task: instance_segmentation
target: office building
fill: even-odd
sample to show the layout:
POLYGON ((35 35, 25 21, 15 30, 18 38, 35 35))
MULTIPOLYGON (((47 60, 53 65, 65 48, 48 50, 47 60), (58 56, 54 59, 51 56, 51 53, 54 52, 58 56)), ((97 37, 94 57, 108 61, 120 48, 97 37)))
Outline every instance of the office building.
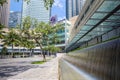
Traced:
POLYGON ((42 0, 30 0, 30 2, 29 3, 25 2, 23 2, 23 9, 22 16, 23 18, 27 16, 31 16, 29 17, 34 18, 41 22, 41 21, 45 22, 49 22, 50 14, 50 9, 47 10, 44 5, 44 1, 42 0))
POLYGON ((80 12, 83 6, 84 6, 85 0, 66 0, 66 17, 68 20, 72 17, 78 15, 79 15, 80 12))
POLYGON ((57 32, 57 36, 59 41, 55 44, 56 47, 60 47, 63 51, 64 50, 69 38, 69 27, 72 27, 69 25, 71 25, 69 21, 65 19, 61 20, 55 23, 58 24, 63 25, 61 26, 65 28, 63 29, 62 29, 57 32))
POLYGON ((15 26, 20 25, 21 21, 21 12, 10 12, 9 23, 9 27, 17 27, 15 26))

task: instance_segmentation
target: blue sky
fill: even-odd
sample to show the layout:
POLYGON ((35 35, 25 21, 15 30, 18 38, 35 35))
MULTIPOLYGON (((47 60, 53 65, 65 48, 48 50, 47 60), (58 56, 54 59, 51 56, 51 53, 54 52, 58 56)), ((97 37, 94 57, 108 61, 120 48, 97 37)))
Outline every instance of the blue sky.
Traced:
MULTIPOLYGON (((58 18, 58 20, 60 20, 64 18, 65 18, 65 0, 55 0, 55 4, 54 2, 51 14, 52 16, 56 15, 58 18)), ((21 2, 17 2, 14 0, 10 0, 10 11, 21 11, 22 5, 22 0, 19 1, 21 2)))
POLYGON ((21 11, 22 5, 22 0, 21 0, 18 2, 14 0, 10 0, 10 11, 21 11))
POLYGON ((57 15, 59 21, 60 20, 62 19, 65 18, 66 13, 65 15, 65 0, 55 0, 55 4, 54 2, 52 10, 52 15, 57 15))

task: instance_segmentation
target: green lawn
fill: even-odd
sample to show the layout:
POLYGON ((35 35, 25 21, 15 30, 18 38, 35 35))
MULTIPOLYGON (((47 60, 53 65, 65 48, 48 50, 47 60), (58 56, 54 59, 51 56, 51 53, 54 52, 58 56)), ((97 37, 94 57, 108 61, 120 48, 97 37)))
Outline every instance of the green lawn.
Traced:
POLYGON ((30 64, 42 64, 46 62, 44 61, 35 61, 30 64))

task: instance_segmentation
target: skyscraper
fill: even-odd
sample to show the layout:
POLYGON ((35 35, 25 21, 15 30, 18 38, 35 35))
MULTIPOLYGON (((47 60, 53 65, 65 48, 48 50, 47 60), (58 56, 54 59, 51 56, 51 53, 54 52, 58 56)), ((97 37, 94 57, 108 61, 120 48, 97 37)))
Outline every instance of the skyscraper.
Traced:
POLYGON ((29 17, 34 18, 38 20, 39 21, 48 22, 50 17, 50 8, 48 11, 44 6, 44 1, 42 0, 30 0, 30 2, 29 3, 25 2, 23 2, 23 10, 22 17, 31 16, 29 17))
POLYGON ((85 0, 66 0, 66 18, 69 19, 74 16, 78 15, 80 12, 84 4, 85 0))
POLYGON ((10 12, 9 23, 9 27, 17 27, 15 26, 20 25, 21 21, 21 12, 10 12))
POLYGON ((7 0, 7 3, 4 3, 2 7, 0 4, 0 24, 5 25, 7 27, 8 27, 8 23, 9 15, 9 10, 10 2, 11 1, 7 0))

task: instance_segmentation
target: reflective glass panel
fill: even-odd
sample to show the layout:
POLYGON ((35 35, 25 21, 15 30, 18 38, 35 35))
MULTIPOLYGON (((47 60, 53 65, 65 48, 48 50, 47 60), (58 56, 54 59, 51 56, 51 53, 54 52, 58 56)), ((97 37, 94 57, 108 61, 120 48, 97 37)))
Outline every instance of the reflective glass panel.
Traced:
POLYGON ((120 1, 110 0, 106 1, 105 0, 101 6, 97 11, 103 11, 110 12, 120 4, 120 1))

